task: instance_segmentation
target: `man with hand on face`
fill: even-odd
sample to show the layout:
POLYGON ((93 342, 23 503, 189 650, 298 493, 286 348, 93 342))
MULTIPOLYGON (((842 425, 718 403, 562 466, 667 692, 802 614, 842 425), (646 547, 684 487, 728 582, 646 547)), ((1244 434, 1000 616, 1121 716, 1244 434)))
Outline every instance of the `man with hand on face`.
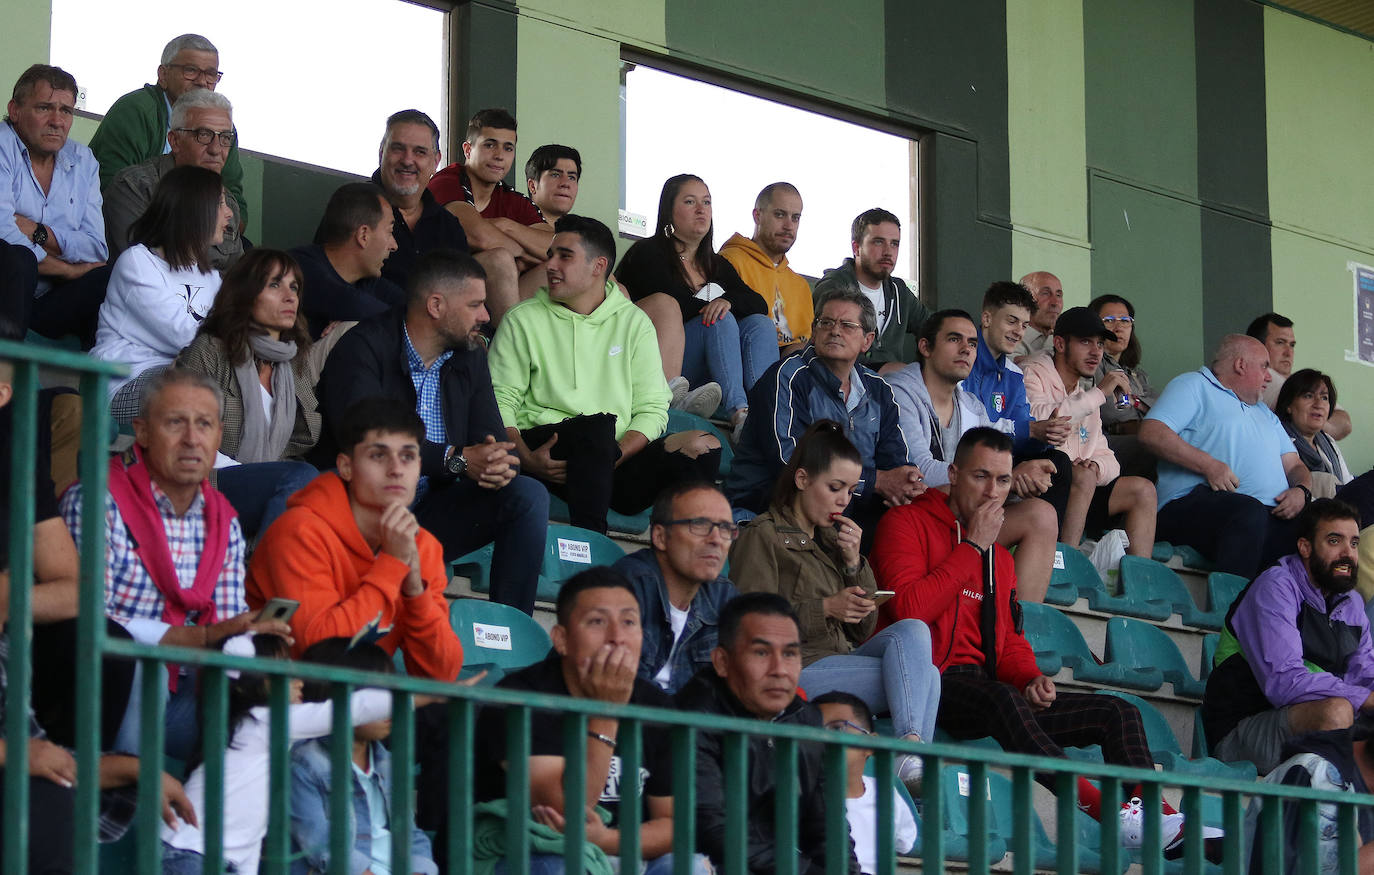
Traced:
POLYGON ((1318 499, 1307 506, 1298 519, 1297 553, 1285 556, 1246 587, 1230 608, 1203 699, 1202 716, 1210 748, 1219 759, 1253 761, 1262 776, 1279 764, 1285 741, 1308 732, 1349 728, 1358 714, 1374 712, 1374 652, 1362 599, 1353 591, 1358 573, 1360 536, 1356 509, 1335 499, 1318 499))
MULTIPOLYGON (((449 562, 488 543, 494 544, 491 598, 532 614, 548 518, 548 497, 538 482, 521 474, 513 443, 506 439, 479 330, 486 322, 484 270, 470 255, 440 249, 422 256, 411 273, 407 310, 382 314, 358 324, 340 339, 325 367, 318 392, 326 424, 320 447, 329 447, 350 406, 361 398, 384 397, 407 401, 425 424, 420 453, 422 483, 412 507, 419 521, 443 546, 444 559, 449 562)), ((317 456, 316 465, 327 468, 328 457, 317 456)), ((337 450, 348 450, 340 433, 337 450)))
MULTIPOLYGON (((981 317, 982 328, 975 362, 962 388, 980 398, 993 425, 1014 438, 1013 492, 1021 498, 1040 497, 1054 507, 1057 518, 1062 518, 1066 510, 1072 479, 1072 465, 1067 455, 1059 449, 1070 436, 1069 417, 1053 412, 1042 420, 1033 417, 1026 396, 1023 371, 1011 360, 1011 354, 1029 327, 1032 314, 1038 312, 1035 301, 1023 285, 1006 281, 991 283, 984 295, 981 317)), ((1027 579, 1027 592, 1035 590, 1027 579)))
POLYGON ((1051 352, 1034 355, 1023 361, 1026 393, 1033 415, 1049 417, 1058 414, 1069 417, 1074 430, 1063 449, 1073 463, 1072 488, 1064 515, 1060 519, 1060 541, 1076 547, 1085 535, 1096 539, 1119 522, 1128 537, 1128 554, 1147 558, 1152 555, 1156 512, 1155 486, 1145 477, 1119 475, 1121 468, 1103 433, 1100 410, 1103 404, 1131 391, 1126 374, 1118 369, 1106 373, 1095 388, 1084 390, 1079 380, 1093 377, 1102 359, 1105 341, 1116 337, 1092 311, 1082 306, 1064 311, 1056 321, 1051 352))
POLYGON ((1046 271, 1035 271, 1022 277, 1019 283, 1031 293, 1035 305, 1031 310, 1030 324, 1024 329, 1012 352, 1016 363, 1020 364, 1023 359, 1051 349, 1050 339, 1056 322, 1063 307, 1063 285, 1056 276, 1046 271))
POLYGON ((929 311, 904 281, 892 275, 897 263, 901 235, 900 222, 895 215, 881 208, 872 208, 855 218, 851 230, 853 258, 847 259, 837 268, 826 271, 816 285, 813 296, 818 312, 823 298, 831 291, 841 289, 862 293, 872 304, 875 314, 875 338, 861 363, 881 374, 899 369, 916 358, 916 343, 929 311))
POLYGON ((289 499, 287 511, 261 538, 253 556, 247 585, 249 602, 259 609, 272 598, 294 599, 300 605, 291 619, 297 657, 316 642, 335 637, 350 638, 376 620, 379 644, 390 655, 403 650, 408 674, 448 681, 456 679, 462 665, 462 646, 450 625, 447 601, 443 594, 449 580, 440 545, 409 510, 419 477, 423 424, 410 406, 391 398, 369 398, 351 406, 339 430, 341 449, 335 460, 337 472, 325 472, 289 499))
MULTIPOLYGON (((1017 580, 1010 554, 997 542, 1005 514, 1003 505, 1012 484, 1011 439, 994 429, 979 426, 962 435, 949 470, 949 494, 932 489, 907 506, 891 510, 881 521, 871 561, 880 587, 897 593, 880 608, 880 626, 913 616, 929 625, 943 681, 937 725, 958 740, 990 735, 1007 751, 1064 758, 1063 745, 1101 744, 1106 762, 1153 770, 1154 765, 1139 712, 1134 705, 1112 696, 1058 692, 1052 680, 1038 671, 1034 653, 1020 630, 1017 580)), ((1123 847, 1141 847, 1144 813, 1137 797, 1119 811, 1123 847)), ((1164 803, 1162 834, 1166 858, 1183 854, 1183 816, 1164 803)), ((1101 793, 1085 778, 1078 779, 1079 807, 1097 820, 1115 813, 1101 811, 1101 793)), ((1219 831, 1203 828, 1209 857, 1219 854, 1219 831)), ((1041 772, 1036 779, 1054 792, 1055 776, 1041 772)), ((1138 785, 1126 795, 1139 796, 1138 785)))
MULTIPOLYGON (((909 437, 914 462, 920 467, 928 487, 940 487, 949 484, 949 466, 961 436, 971 428, 991 426, 981 400, 959 386, 969 375, 981 344, 971 316, 963 310, 941 310, 928 317, 918 347, 922 360, 886 377, 901 412, 902 429, 909 437)), ((997 541, 1010 550, 1014 545, 1020 600, 1041 602, 1051 580, 1057 521, 1052 507, 1043 500, 1032 497, 1006 505, 1006 519, 997 541)))
MULTIPOLYGON (((717 733, 698 731, 696 753, 696 847, 707 855, 719 872, 724 864, 727 815, 745 818, 747 868, 750 875, 772 875, 780 854, 797 855, 798 875, 819 875, 825 871, 827 836, 826 798, 821 745, 799 741, 795 788, 780 787, 773 740, 765 735, 748 735, 747 808, 727 813, 724 794, 726 765, 723 738, 717 733), (777 848, 776 825, 779 792, 800 794, 795 803, 800 814, 796 848, 777 848)), ((684 710, 820 728, 821 713, 797 695, 802 662, 799 620, 791 605, 777 593, 753 592, 731 599, 721 612, 718 645, 712 652, 712 666, 703 669, 677 694, 677 706, 684 710)), ((849 873, 858 875, 858 865, 847 828, 844 835, 831 837, 848 845, 849 873)))
POLYGON ((722 574, 731 545, 740 531, 733 522, 730 504, 713 484, 702 482, 678 484, 663 491, 656 500, 650 515, 650 546, 619 559, 613 566, 631 582, 640 605, 644 634, 638 676, 653 682, 670 694, 676 693, 697 671, 710 665, 711 653, 717 645, 719 614, 725 603, 739 594, 735 585, 722 574))
MULTIPOLYGON (((637 779, 642 808, 639 840, 648 875, 667 875, 672 872, 673 803, 670 734, 655 726, 641 727, 642 761, 639 776, 626 776, 617 748, 624 741, 616 716, 589 716, 586 722, 585 799, 565 799, 563 779, 566 764, 562 721, 555 715, 537 714, 533 720, 528 763, 533 820, 562 833, 569 817, 585 818, 587 841, 606 856, 620 855, 621 801, 631 794, 631 781, 637 779), (610 815, 604 822, 596 806, 610 815)), ((552 630, 553 648, 543 660, 501 679, 499 688, 601 701, 668 708, 673 702, 651 683, 636 677, 641 645, 640 613, 636 597, 628 581, 617 571, 600 565, 573 576, 560 589, 556 607, 557 621, 552 630)), ((473 793, 479 803, 507 797, 506 708, 493 705, 481 709, 474 735, 478 745, 473 793)), ((562 853, 532 855, 533 872, 563 873, 562 853)), ((445 859, 446 830, 440 830, 435 859, 445 859)), ((706 872, 701 856, 694 863, 693 872, 706 872)))
POLYGON ((790 268, 785 257, 795 241, 802 213, 802 200, 796 188, 788 182, 776 182, 765 187, 758 195, 753 212, 755 227, 752 239, 736 233, 721 247, 720 255, 734 266, 742 279, 769 304, 769 313, 777 329, 780 355, 784 357, 801 350, 809 339, 814 313, 810 286, 805 279, 790 268))
POLYGON ((1140 444, 1159 458, 1157 539, 1194 547, 1220 570, 1249 578, 1294 549, 1295 518, 1311 498, 1311 476, 1277 417, 1261 402, 1262 391, 1270 380, 1268 354, 1261 342, 1243 335, 1229 335, 1222 339, 1209 367, 1178 376, 1169 383, 1141 425, 1140 444))

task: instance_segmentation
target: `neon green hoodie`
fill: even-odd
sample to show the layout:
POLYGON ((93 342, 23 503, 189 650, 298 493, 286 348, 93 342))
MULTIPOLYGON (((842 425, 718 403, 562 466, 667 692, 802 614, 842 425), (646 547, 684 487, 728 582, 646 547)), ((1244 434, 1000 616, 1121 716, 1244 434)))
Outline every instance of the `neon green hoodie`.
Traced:
POLYGON ((666 430, 670 392, 665 381, 655 331, 648 317, 610 284, 604 302, 585 316, 551 300, 546 289, 507 311, 490 349, 489 362, 497 404, 505 426, 523 430, 584 414, 607 412, 616 415, 616 439, 620 440, 628 429, 640 432, 653 441, 666 430))

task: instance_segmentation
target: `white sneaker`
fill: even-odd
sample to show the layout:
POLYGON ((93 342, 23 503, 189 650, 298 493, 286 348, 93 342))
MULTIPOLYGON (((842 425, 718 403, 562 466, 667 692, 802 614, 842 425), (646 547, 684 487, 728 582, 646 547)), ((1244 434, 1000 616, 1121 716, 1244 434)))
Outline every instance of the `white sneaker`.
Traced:
POLYGON ((748 416, 748 407, 741 407, 732 415, 732 427, 729 437, 732 445, 737 445, 742 435, 748 416))
POLYGON ((690 389, 690 385, 686 377, 678 376, 667 382, 671 393, 670 408, 677 409, 682 409, 681 406, 690 389))
POLYGON ((913 798, 919 798, 923 781, 923 761, 920 756, 913 754, 903 755, 897 762, 896 776, 906 787, 913 798))
MULTIPOLYGON (((1138 849, 1143 845, 1144 817, 1141 798, 1133 796, 1120 810, 1120 838, 1122 846, 1129 849, 1138 849)), ((1181 813, 1162 814, 1160 828, 1165 859, 1175 859, 1182 856, 1183 850, 1185 816, 1181 813)), ((1203 825, 1202 834, 1205 845, 1204 855, 1209 861, 1220 862, 1220 840, 1225 834, 1220 828, 1203 825)))
POLYGON ((671 406, 703 418, 708 418, 714 413, 721 403, 722 393, 719 385, 714 382, 709 382, 685 393, 682 402, 671 406))

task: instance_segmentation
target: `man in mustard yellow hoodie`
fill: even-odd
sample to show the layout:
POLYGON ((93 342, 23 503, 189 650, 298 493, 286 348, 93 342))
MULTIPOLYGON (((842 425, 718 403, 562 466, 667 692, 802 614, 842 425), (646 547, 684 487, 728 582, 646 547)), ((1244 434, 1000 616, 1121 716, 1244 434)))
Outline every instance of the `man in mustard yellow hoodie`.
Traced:
POLYGON ((753 212, 755 228, 752 238, 747 239, 737 232, 721 248, 720 255, 731 263, 744 281, 766 301, 777 329, 780 353, 783 357, 799 350, 809 341, 813 312, 811 288, 805 279, 790 268, 786 256, 795 241, 802 213, 802 200, 797 189, 788 182, 775 182, 765 187, 758 195, 753 212))
POLYGON ((666 486, 687 480, 715 480, 720 457, 720 440, 700 430, 665 435, 670 392, 661 369, 657 339, 652 323, 609 279, 615 263, 615 241, 608 227, 596 220, 569 214, 558 220, 546 264, 547 286, 509 310, 491 347, 489 361, 496 402, 510 441, 514 443, 523 473, 536 477, 568 503, 571 523, 604 534, 608 507, 625 514, 639 513, 666 486))

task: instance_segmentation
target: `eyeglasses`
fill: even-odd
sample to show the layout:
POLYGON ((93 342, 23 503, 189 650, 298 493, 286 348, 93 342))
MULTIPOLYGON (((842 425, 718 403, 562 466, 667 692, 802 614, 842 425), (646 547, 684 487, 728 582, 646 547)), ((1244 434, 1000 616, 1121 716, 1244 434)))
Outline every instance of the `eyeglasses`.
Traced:
POLYGON ((220 146, 231 147, 237 138, 235 130, 221 131, 216 131, 206 128, 191 129, 187 128, 176 128, 176 132, 190 134, 195 141, 201 145, 210 145, 217 136, 220 146))
POLYGON ((1128 316, 1103 316, 1101 319, 1105 326, 1110 327, 1115 324, 1130 325, 1135 321, 1134 317, 1128 316))
POLYGON ((863 331, 863 326, 859 323, 846 320, 838 320, 828 317, 816 318, 814 322, 815 327, 823 331, 827 331, 837 326, 845 333, 851 334, 858 333, 863 331))
POLYGON ((222 80, 223 72, 213 68, 203 69, 191 64, 167 64, 166 67, 170 70, 179 70, 185 80, 192 81, 204 78, 210 78, 216 83, 222 80))
POLYGON ((842 731, 850 731, 857 734, 868 736, 876 735, 875 733, 856 724, 846 719, 838 719, 824 723, 826 729, 842 731))
POLYGON ((705 537, 710 535, 713 529, 718 529, 727 540, 732 541, 738 537, 740 530, 739 526, 730 521, 716 521, 705 518, 699 517, 695 518, 670 520, 664 524, 670 526, 679 525, 686 526, 689 532, 696 536, 705 537))

